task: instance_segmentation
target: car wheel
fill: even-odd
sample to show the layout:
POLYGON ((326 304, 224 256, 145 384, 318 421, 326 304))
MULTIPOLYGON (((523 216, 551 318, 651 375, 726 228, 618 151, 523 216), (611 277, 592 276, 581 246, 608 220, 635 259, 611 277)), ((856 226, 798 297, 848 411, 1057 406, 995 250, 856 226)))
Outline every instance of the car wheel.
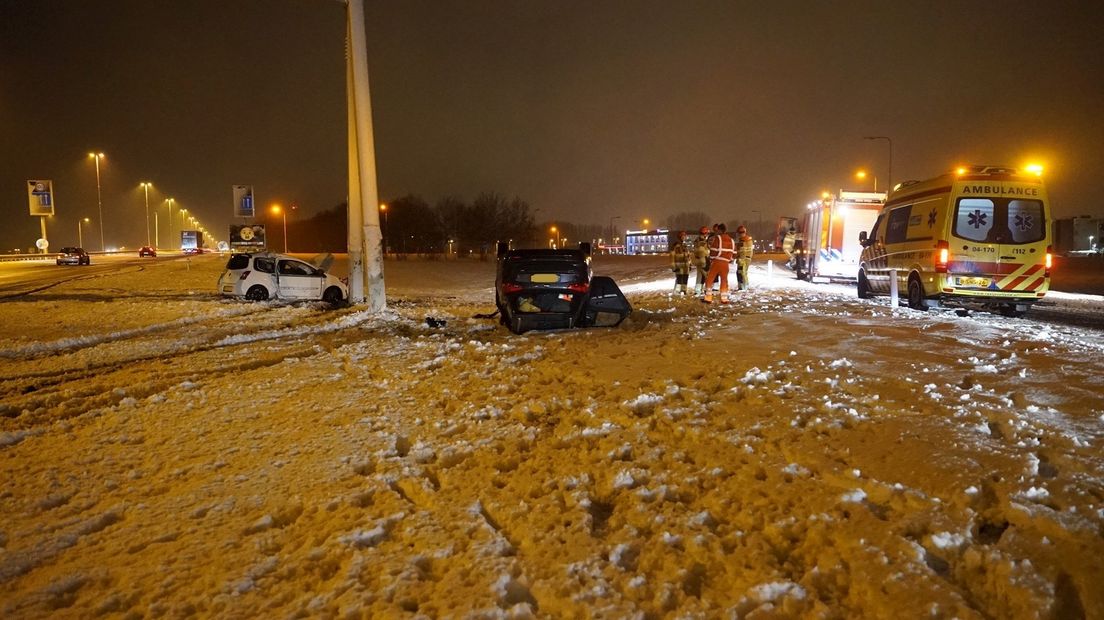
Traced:
POLYGON ((247 300, 254 301, 264 301, 268 299, 269 295, 267 289, 261 285, 255 285, 249 288, 245 296, 247 300))
POLYGON ((861 299, 868 299, 871 297, 870 286, 864 271, 860 270, 858 274, 857 289, 857 296, 861 299))
POLYGON ((332 286, 323 292, 322 300, 334 306, 339 305, 344 301, 341 290, 337 286, 332 286))
POLYGON ((912 275, 908 281, 908 306, 913 309, 918 310, 926 310, 927 308, 924 302, 924 294, 923 287, 918 276, 912 275))

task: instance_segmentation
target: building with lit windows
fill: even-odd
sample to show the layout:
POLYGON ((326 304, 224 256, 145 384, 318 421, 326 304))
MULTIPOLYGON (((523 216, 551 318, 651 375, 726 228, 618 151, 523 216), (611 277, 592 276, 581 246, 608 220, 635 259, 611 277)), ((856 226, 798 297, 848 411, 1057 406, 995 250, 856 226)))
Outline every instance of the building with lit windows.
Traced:
POLYGON ((630 255, 651 254, 667 254, 670 250, 671 242, 669 230, 665 229, 651 230, 625 231, 625 253, 630 255))

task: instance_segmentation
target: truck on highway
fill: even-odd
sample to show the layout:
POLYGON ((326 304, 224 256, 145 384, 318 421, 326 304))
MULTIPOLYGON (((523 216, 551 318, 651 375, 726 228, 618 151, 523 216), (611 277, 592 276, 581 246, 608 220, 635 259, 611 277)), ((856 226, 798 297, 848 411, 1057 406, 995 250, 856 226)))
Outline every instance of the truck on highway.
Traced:
POLYGON ((202 232, 197 230, 183 230, 181 233, 181 250, 185 253, 198 253, 202 251, 203 241, 202 232))

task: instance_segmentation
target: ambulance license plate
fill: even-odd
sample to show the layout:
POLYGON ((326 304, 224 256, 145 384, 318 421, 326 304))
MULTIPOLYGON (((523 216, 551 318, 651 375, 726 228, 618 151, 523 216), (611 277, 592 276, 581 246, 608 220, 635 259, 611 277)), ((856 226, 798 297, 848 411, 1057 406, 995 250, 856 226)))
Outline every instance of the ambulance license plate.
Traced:
POLYGON ((986 288, 990 286, 991 281, 989 278, 971 277, 956 277, 955 280, 957 286, 986 288))

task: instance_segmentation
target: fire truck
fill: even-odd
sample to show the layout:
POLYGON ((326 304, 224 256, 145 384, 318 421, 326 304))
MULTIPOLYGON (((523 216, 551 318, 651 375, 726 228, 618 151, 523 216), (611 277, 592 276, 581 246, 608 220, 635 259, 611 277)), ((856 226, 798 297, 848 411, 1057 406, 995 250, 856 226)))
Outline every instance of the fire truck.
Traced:
POLYGON ((813 282, 837 281, 856 282, 860 257, 863 248, 859 241, 859 231, 869 231, 877 218, 886 199, 886 192, 857 192, 841 190, 837 195, 830 195, 809 205, 802 219, 801 234, 801 248, 804 258, 804 269, 797 274, 813 282))

